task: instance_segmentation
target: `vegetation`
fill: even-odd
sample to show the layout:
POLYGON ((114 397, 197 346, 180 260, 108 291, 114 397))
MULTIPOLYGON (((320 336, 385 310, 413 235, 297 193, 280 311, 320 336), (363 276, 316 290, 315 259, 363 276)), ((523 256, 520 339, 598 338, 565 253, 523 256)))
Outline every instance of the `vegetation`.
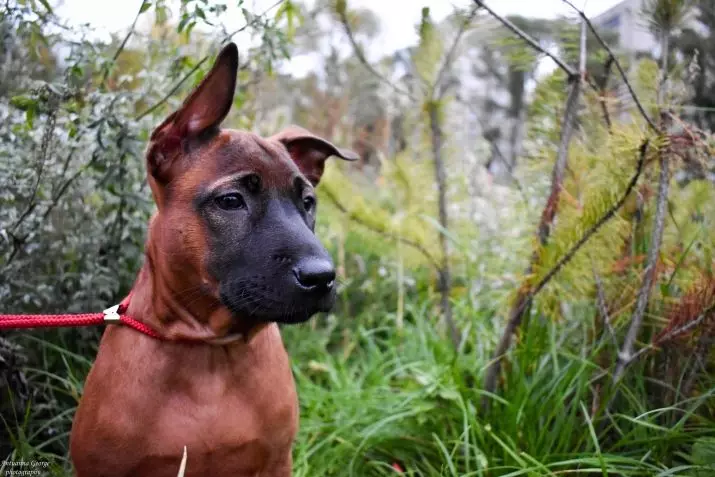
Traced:
MULTIPOLYGON (((340 288, 336 309, 305 324, 282 328, 300 395, 301 425, 294 453, 295 476, 545 476, 550 475, 715 476, 715 177, 711 110, 715 47, 698 22, 712 27, 712 1, 652 0, 641 13, 665 55, 628 55, 611 35, 577 15, 551 21, 497 16, 481 1, 440 20, 422 9, 418 44, 377 60, 373 56, 382 24, 373 12, 357 9, 348 1, 320 0, 310 7, 291 0, 279 1, 266 11, 250 11, 242 1, 225 4, 211 0, 143 1, 130 28, 108 42, 58 16, 46 0, 22 0, 0 8, 0 311, 18 313, 99 311, 125 297, 141 264, 146 224, 154 209, 145 182, 143 154, 148 132, 202 78, 221 42, 233 37, 242 47, 236 103, 226 125, 270 134, 287 123, 297 123, 361 154, 358 165, 330 164, 321 183, 318 232, 338 265, 340 288), (285 72, 286 63, 309 52, 314 68, 301 78, 285 72), (536 74, 545 54, 554 55, 559 64, 553 72, 536 74)), ((51 330, 0 334, 0 461, 42 459, 51 463, 50 475, 69 476, 68 432, 102 330, 51 330)))

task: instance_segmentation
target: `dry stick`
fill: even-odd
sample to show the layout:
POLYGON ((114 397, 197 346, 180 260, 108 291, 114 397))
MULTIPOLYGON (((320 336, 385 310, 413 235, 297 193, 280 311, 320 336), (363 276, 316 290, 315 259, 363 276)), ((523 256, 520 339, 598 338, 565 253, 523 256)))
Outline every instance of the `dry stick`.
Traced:
POLYGON ((703 331, 699 339, 692 357, 693 364, 685 379, 681 388, 681 395, 686 396, 690 395, 691 390, 695 382, 697 376, 698 367, 704 371, 706 370, 705 364, 707 356, 711 349, 711 343, 715 329, 711 329, 711 331, 703 331))
POLYGON ((604 329, 609 335, 616 349, 618 349, 618 342, 616 334, 612 324, 608 307, 603 283, 600 276, 594 267, 593 271, 597 292, 597 307, 604 323, 604 329))
POLYGON ((622 79, 639 111, 648 124, 655 132, 659 132, 660 130, 646 112, 642 104, 639 100, 633 88, 630 83, 626 74, 620 63, 613 52, 608 45, 603 39, 585 13, 574 5, 570 0, 561 0, 576 12, 586 24, 597 40, 606 51, 610 59, 611 57, 622 79))
POLYGON ((655 279, 657 267, 657 261, 660 250, 664 228, 670 179, 669 168, 669 163, 665 155, 661 153, 659 187, 655 216, 655 223, 652 231, 647 261, 643 279, 638 295, 635 310, 632 317, 631 322, 621 350, 619 353, 613 377, 614 384, 620 380, 627 365, 631 360, 634 344, 642 325, 644 315, 655 279))
MULTIPOLYGON (((662 149, 659 152, 659 161, 660 171, 658 192, 656 202, 655 221, 652 231, 646 265, 642 282, 638 293, 636 305, 627 333, 617 359, 612 381, 615 385, 620 381, 633 352, 636 339, 642 327, 644 315, 648 304, 657 273, 657 264, 662 241, 668 202, 670 179, 669 161, 667 151, 662 149)), ((668 53, 667 36, 663 35, 663 60, 661 67, 663 74, 663 79, 658 89, 658 104, 660 109, 665 91, 665 81, 667 77, 667 59, 668 53)), ((609 404, 613 403, 614 395, 609 404)))
POLYGON ((344 4, 342 7, 336 9, 339 16, 347 37, 353 48, 355 55, 367 70, 379 80, 391 87, 394 91, 407 97, 413 100, 415 99, 410 92, 399 87, 394 84, 387 78, 377 71, 367 59, 359 44, 358 44, 350 27, 346 12, 347 8, 344 4))
POLYGON ((485 9, 487 12, 537 51, 545 55, 555 62, 557 66, 565 72, 566 72, 570 79, 577 76, 577 72, 562 60, 548 51, 539 44, 539 42, 526 33, 507 19, 499 15, 490 8, 481 0, 474 0, 477 5, 485 9))
MULTIPOLYGON (((176 92, 205 62, 209 60, 210 56, 206 55, 186 74, 179 80, 165 96, 156 103, 143 112, 136 116, 135 120, 138 121, 150 114, 168 101, 176 92)), ((281 4, 285 0, 279 0, 251 20, 241 27, 228 34, 224 40, 225 41, 230 39, 237 34, 243 31, 257 23, 261 19, 269 12, 281 4)))
MULTIPOLYGON (((625 364, 628 366, 650 351, 654 350, 667 343, 671 340, 702 324, 708 317, 712 317, 715 312, 715 303, 713 303, 702 312, 698 317, 679 327, 672 330, 661 338, 656 343, 652 343, 642 348, 631 355, 629 361, 625 364)), ((596 381, 609 374, 608 369, 602 371, 593 378, 592 381, 596 381)))
MULTIPOLYGON (((558 207, 559 198, 568 161, 568 150, 574 130, 574 126, 583 82, 585 77, 586 37, 585 24, 582 24, 581 33, 579 69, 579 77, 570 76, 569 80, 571 84, 566 102, 557 157, 552 174, 551 192, 544 208, 538 229, 539 246, 543 247, 547 244, 558 207)), ((510 348, 512 337, 521 324, 525 312, 530 306, 534 293, 525 282, 520 288, 510 311, 506 326, 499 343, 486 370, 484 382, 484 389, 491 394, 496 390, 497 379, 501 368, 501 359, 510 348)), ((527 272, 528 277, 540 258, 536 250, 532 256, 527 272)), ((486 409, 490 402, 486 394, 482 402, 482 407, 486 409)))
POLYGON ((604 71, 604 82, 599 86, 594 84, 593 86, 603 113, 603 117, 607 127, 608 132, 612 133, 612 122, 605 98, 612 66, 614 61, 614 57, 609 57, 604 64, 605 73, 604 71))
POLYGON ((674 329, 665 335, 655 343, 652 343, 642 348, 638 351, 630 356, 628 361, 624 364, 627 366, 644 354, 668 342, 674 338, 695 328, 705 321, 709 317, 715 313, 715 302, 707 308, 696 318, 678 328, 674 329))

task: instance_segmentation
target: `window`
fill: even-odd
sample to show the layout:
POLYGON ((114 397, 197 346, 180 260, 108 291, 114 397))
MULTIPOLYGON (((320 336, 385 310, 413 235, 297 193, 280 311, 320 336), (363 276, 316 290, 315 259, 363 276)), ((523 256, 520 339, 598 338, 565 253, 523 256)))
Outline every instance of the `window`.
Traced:
POLYGON ((603 22, 601 24, 603 28, 612 29, 616 29, 620 26, 621 18, 619 14, 616 14, 611 17, 607 19, 603 22))

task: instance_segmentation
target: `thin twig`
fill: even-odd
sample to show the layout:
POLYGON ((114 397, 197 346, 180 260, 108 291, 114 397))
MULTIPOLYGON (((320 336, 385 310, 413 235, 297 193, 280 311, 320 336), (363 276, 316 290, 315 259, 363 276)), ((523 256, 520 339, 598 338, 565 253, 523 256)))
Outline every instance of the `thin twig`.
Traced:
MULTIPOLYGON (((437 74, 435 81, 432 86, 430 97, 434 97, 435 90, 441 85, 442 78, 452 63, 458 46, 461 39, 464 34, 479 10, 479 6, 476 4, 467 17, 462 22, 459 29, 437 74)), ((439 96, 439 100, 445 94, 446 90, 444 87, 439 96)))
POLYGON ((550 58, 561 69, 571 78, 575 77, 577 73, 574 69, 559 58, 542 47, 539 42, 526 33, 507 19, 496 13, 481 0, 474 0, 477 5, 487 10, 487 12, 536 50, 550 58))
POLYGON ((713 303, 701 313, 698 317, 679 327, 672 330, 661 338, 656 343, 652 343, 642 348, 628 357, 628 359, 625 363, 625 366, 628 366, 644 354, 695 328, 715 313, 715 303, 713 303))
POLYGON ((176 92, 183 84, 186 81, 209 59, 208 55, 199 61, 185 76, 180 79, 164 97, 156 103, 143 112, 134 119, 138 121, 150 114, 163 105, 167 100, 173 96, 176 92))
POLYGON ((346 7, 342 8, 337 8, 337 12, 346 34, 355 54, 358 59, 368 71, 380 81, 391 87, 394 91, 407 97, 412 100, 415 99, 410 92, 399 87, 375 69, 373 65, 368 61, 362 49, 355 38, 349 23, 349 19, 347 17, 346 7))
POLYGON ((123 40, 115 52, 110 63, 105 66, 104 72, 101 84, 104 85, 109 77, 110 67, 114 65, 118 59, 120 55, 126 46, 131 36, 134 34, 137 22, 142 13, 145 11, 145 6, 148 0, 143 0, 131 25, 128 31, 123 40))
POLYGON ((49 94, 47 119, 43 132, 39 149, 37 156, 38 167, 36 180, 26 209, 20 216, 14 225, 10 229, 10 233, 15 233, 23 223, 35 209, 37 205, 36 201, 48 156, 50 156, 52 151, 51 144, 54 135, 57 113, 60 99, 50 90, 49 94))
POLYGON ((611 49, 603 39, 585 13, 577 7, 569 0, 561 0, 571 7, 582 19, 586 24, 597 40, 606 51, 610 58, 612 58, 615 65, 618 70, 622 80, 626 86, 631 96, 639 111, 648 124, 655 132, 659 132, 659 129, 647 113, 645 109, 636 94, 628 79, 627 75, 620 63, 611 49))
POLYGON ((377 228, 363 220, 358 216, 350 211, 339 201, 337 197, 328 190, 324 188, 323 192, 338 210, 345 214, 353 221, 371 231, 383 236, 400 242, 420 252, 430 263, 435 269, 439 269, 439 265, 437 261, 425 247, 417 242, 400 236, 391 232, 377 228))
MULTIPOLYGON (((626 366, 630 366, 642 356, 651 351, 657 349, 664 344, 699 325, 703 323, 707 318, 715 313, 715 302, 714 302, 693 320, 679 327, 672 330, 661 338, 657 343, 651 343, 630 356, 629 360, 626 362, 626 366)), ((592 378, 590 382, 595 382, 608 375, 609 373, 609 369, 604 369, 592 378)))
POLYGON ((598 100, 602 110, 604 121, 606 122, 608 133, 612 132, 612 122, 605 98, 612 66, 614 59, 613 57, 609 57, 604 64, 604 77, 601 85, 593 84, 592 85, 597 95, 598 100))
POLYGON ((575 127, 575 123, 582 85, 579 80, 572 80, 572 82, 567 99, 562 123, 559 147, 557 153, 557 158, 552 172, 551 191, 546 203, 539 226, 538 233, 538 237, 541 245, 545 245, 550 235, 552 226, 559 206, 559 196, 562 190, 564 174, 568 163, 568 153, 571 140, 575 127))
MULTIPOLYGON (((168 101, 168 100, 205 62, 209 60, 210 56, 206 55, 185 75, 173 86, 169 92, 156 103, 143 112, 136 116, 135 121, 140 120, 153 112, 168 101)), ((224 38, 224 42, 230 39, 237 34, 247 29, 255 24, 270 11, 280 5, 285 0, 278 0, 259 15, 253 18, 252 20, 236 30, 230 33, 224 38)))
POLYGON ((614 329, 612 325, 605 294, 603 283, 600 276, 594 267, 593 271, 597 293, 597 307, 604 324, 604 328, 613 342, 615 349, 618 349, 618 340, 614 329))

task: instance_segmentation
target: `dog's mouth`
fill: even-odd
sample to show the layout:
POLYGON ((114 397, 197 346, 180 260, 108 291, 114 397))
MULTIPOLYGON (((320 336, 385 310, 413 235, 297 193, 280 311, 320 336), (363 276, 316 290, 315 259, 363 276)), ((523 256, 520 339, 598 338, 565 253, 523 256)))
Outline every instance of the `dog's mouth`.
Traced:
POLYGON ((289 287, 281 287, 280 290, 263 277, 253 277, 231 280, 220 284, 219 293, 221 301, 232 313, 236 319, 250 321, 255 323, 268 322, 274 322, 288 324, 296 324, 305 322, 318 313, 331 311, 335 301, 335 289, 325 290, 311 290, 293 289, 289 287))

